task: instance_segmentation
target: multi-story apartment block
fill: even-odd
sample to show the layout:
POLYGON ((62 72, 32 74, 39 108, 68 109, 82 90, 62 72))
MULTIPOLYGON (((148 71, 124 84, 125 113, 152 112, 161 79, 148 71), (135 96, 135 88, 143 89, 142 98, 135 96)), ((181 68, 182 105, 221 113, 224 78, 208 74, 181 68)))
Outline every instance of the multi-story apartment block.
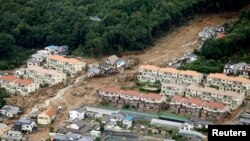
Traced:
POLYGON ((201 83, 203 79, 203 74, 201 73, 199 73, 195 71, 186 70, 184 71, 179 71, 178 78, 178 79, 177 83, 183 85, 197 84, 201 84, 201 83))
POLYGON ((165 107, 165 103, 166 99, 165 97, 158 94, 151 93, 149 94, 143 94, 137 91, 133 90, 122 90, 115 87, 105 87, 99 90, 99 95, 101 96, 101 100, 114 103, 115 104, 119 105, 123 105, 127 104, 133 106, 134 108, 141 109, 147 109, 156 110, 158 111, 165 107))
POLYGON ((81 72, 86 65, 85 63, 75 58, 67 58, 63 56, 55 55, 51 55, 47 57, 46 67, 47 67, 57 70, 57 71, 72 75, 76 74, 77 73, 81 72))
POLYGON ((213 88, 209 87, 202 87, 198 85, 194 85, 184 86, 176 84, 167 83, 163 83, 162 86, 160 95, 163 95, 168 97, 172 97, 175 95, 179 95, 184 96, 188 98, 199 98, 206 101, 212 101, 221 102, 225 104, 231 108, 232 110, 236 109, 243 103, 245 96, 243 93, 239 93, 231 91, 226 91, 213 88))
POLYGON ((232 110, 236 109, 243 103, 245 96, 244 94, 231 91, 218 90, 214 88, 206 87, 200 87, 195 85, 191 85, 186 87, 185 96, 186 97, 197 97, 202 99, 203 100, 208 101, 212 101, 221 102, 229 106, 232 110))
POLYGON ((164 83, 177 83, 178 77, 178 75, 180 71, 174 68, 160 68, 159 71, 158 80, 159 80, 164 83))
POLYGON ((184 96, 186 88, 184 88, 186 87, 181 85, 170 83, 162 83, 161 91, 160 95, 168 97, 171 97, 175 95, 182 95, 184 96))
POLYGON ((141 65, 139 69, 139 74, 138 72, 137 78, 142 82, 149 82, 153 83, 157 81, 158 72, 160 68, 156 66, 150 65, 141 65))
POLYGON ((229 110, 229 107, 219 102, 207 102, 203 100, 196 98, 185 98, 178 95, 175 95, 170 103, 170 111, 177 114, 183 114, 198 118, 205 118, 207 119, 220 121, 224 119, 228 114, 229 110))
POLYGON ((228 76, 224 74, 216 73, 212 74, 209 74, 207 77, 206 86, 218 87, 218 88, 222 90, 233 91, 240 93, 242 93, 246 95, 249 95, 250 93, 250 80, 246 78, 238 77, 228 76))
POLYGON ((45 69, 42 67, 36 66, 32 66, 34 67, 29 67, 26 69, 26 73, 24 75, 25 78, 33 80, 35 83, 39 83, 41 85, 52 85, 60 83, 64 81, 65 79, 66 81, 66 74, 58 72, 58 71, 50 69, 45 69))
POLYGON ((199 73, 195 71, 183 71, 178 70, 175 68, 170 68, 168 67, 164 68, 160 68, 156 66, 150 65, 141 65, 139 69, 139 72, 137 76, 138 80, 139 80, 143 82, 149 82, 153 83, 157 81, 158 80, 163 83, 176 83, 184 85, 196 84, 200 84, 201 83, 203 78, 203 74, 199 73))
POLYGON ((33 81, 26 79, 20 79, 14 76, 8 75, 4 76, 1 76, 0 79, 0 83, 2 88, 6 89, 6 91, 13 94, 14 93, 20 94, 22 95, 26 95, 37 90, 38 88, 39 90, 39 86, 38 84, 33 82, 33 81))

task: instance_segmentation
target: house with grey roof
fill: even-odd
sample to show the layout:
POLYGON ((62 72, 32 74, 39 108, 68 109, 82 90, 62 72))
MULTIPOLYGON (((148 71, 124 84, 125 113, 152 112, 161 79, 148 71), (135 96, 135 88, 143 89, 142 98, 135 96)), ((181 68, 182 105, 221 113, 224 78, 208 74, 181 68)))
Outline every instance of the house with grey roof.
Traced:
POLYGON ((245 62, 235 63, 236 62, 229 61, 229 62, 225 64, 223 72, 226 74, 241 75, 243 75, 244 70, 247 65, 245 62))
POLYGON ((45 59, 45 57, 37 53, 32 55, 31 56, 29 60, 27 60, 27 64, 28 68, 30 66, 40 66, 45 59))
POLYGON ((93 141, 93 138, 90 136, 83 136, 80 134, 69 132, 65 134, 60 134, 56 133, 50 134, 52 141, 93 141))
POLYGON ((113 56, 108 57, 105 62, 108 64, 112 65, 116 65, 116 63, 120 58, 115 55, 111 55, 113 56))
POLYGON ((186 59, 187 63, 189 63, 197 60, 198 59, 196 54, 195 56, 195 54, 191 52, 188 52, 184 54, 184 56, 186 59))
POLYGON ((16 131, 10 130, 8 131, 1 136, 1 140, 4 141, 23 141, 24 139, 24 138, 21 132, 20 131, 16 131))
POLYGON ((1 114, 7 117, 11 117, 10 118, 15 116, 16 115, 20 112, 20 108, 18 107, 7 105, 6 105, 3 107, 2 108, 0 111, 1 114))
POLYGON ((68 128, 76 130, 79 130, 88 124, 86 123, 81 120, 78 120, 67 126, 67 128, 68 128))
POLYGON ((62 55, 63 56, 68 54, 68 48, 70 48, 66 45, 60 46, 51 45, 46 47, 45 46, 45 50, 49 52, 50 52, 50 54, 58 55, 62 55))
POLYGON ((123 115, 119 113, 112 113, 110 116, 110 121, 115 122, 122 122, 123 118, 124 120, 124 115, 123 115))
POLYGON ((93 77, 101 74, 101 70, 98 68, 90 68, 89 70, 88 68, 87 75, 89 77, 93 77))
POLYGON ((78 108, 77 108, 73 110, 69 111, 69 120, 72 121, 76 120, 80 120, 84 119, 86 110, 84 107, 80 107, 78 108))
POLYGON ((20 120, 16 121, 14 128, 15 131, 27 131, 32 132, 37 129, 37 125, 36 124, 33 120, 27 119, 18 119, 20 120))

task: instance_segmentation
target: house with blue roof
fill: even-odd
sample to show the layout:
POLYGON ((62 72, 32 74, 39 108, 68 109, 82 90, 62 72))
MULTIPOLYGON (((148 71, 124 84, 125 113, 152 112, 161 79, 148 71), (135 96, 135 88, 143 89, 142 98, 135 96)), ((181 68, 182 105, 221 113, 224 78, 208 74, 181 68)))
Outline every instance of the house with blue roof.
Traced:
POLYGON ((45 47, 45 50, 49 52, 51 53, 49 54, 58 55, 63 55, 61 56, 67 55, 68 51, 68 49, 69 47, 65 45, 61 46, 50 45, 50 46, 45 47))

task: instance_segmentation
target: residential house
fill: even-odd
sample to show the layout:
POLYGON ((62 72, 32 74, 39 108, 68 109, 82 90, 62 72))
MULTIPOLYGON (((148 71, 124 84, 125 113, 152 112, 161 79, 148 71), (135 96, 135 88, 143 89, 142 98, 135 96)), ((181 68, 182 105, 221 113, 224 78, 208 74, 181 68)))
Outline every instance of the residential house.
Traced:
POLYGON ((0 137, 6 132, 11 129, 9 128, 11 127, 9 127, 5 124, 3 123, 0 123, 0 137))
POLYGON ((122 121, 124 117, 122 114, 118 113, 111 113, 113 114, 109 115, 110 117, 110 121, 113 122, 122 122, 122 121))
POLYGON ((250 78, 250 64, 248 64, 244 67, 243 72, 243 77, 248 78, 250 78))
POLYGON ((45 46, 45 50, 49 52, 51 53, 49 54, 58 55, 67 55, 68 51, 68 46, 64 45, 65 46, 57 46, 51 45, 46 47, 45 46))
POLYGON ((44 58, 48 58, 46 57, 52 54, 48 51, 44 50, 40 50, 36 52, 38 53, 37 54, 43 57, 44 58))
POLYGON ((39 83, 41 85, 53 85, 61 83, 66 80, 66 74, 58 72, 58 71, 50 69, 45 69, 42 67, 36 66, 32 66, 34 67, 28 67, 26 70, 26 74, 24 76, 25 78, 33 80, 35 83, 39 83))
POLYGON ((36 53, 36 54, 31 55, 31 57, 27 62, 27 66, 29 66, 42 65, 40 64, 44 61, 45 57, 42 56, 36 53))
POLYGON ((38 115, 38 121, 37 119, 38 124, 46 125, 50 124, 53 120, 55 120, 56 115, 56 111, 52 108, 48 108, 48 109, 44 111, 38 115))
POLYGON ((117 122, 111 121, 109 122, 105 125, 104 129, 107 130, 117 127, 117 122))
POLYGON ((184 56, 186 59, 187 63, 190 63, 197 60, 197 55, 193 54, 195 53, 189 52, 187 53, 185 53, 184 56))
POLYGON ((216 26, 214 27, 206 27, 202 30, 204 31, 201 31, 198 35, 202 40, 203 41, 204 41, 209 38, 212 37, 216 37, 219 32, 220 34, 225 32, 225 31, 224 27, 220 26, 216 26))
POLYGON ((46 65, 45 66, 49 68, 57 70, 59 72, 61 72, 72 75, 76 74, 80 72, 86 67, 86 63, 79 60, 80 59, 72 58, 68 58, 63 56, 55 55, 51 55, 47 57, 46 65))
POLYGON ((95 138, 99 138, 101 135, 101 131, 91 130, 90 133, 91 136, 95 138))
POLYGON ((37 129, 37 125, 36 124, 33 120, 27 119, 20 119, 17 121, 16 122, 14 127, 15 131, 25 131, 32 132, 37 129))
POLYGON ((185 90, 186 90, 185 86, 180 85, 171 83, 162 83, 161 90, 161 91, 160 95, 168 97, 171 97, 177 94, 180 95, 184 95, 185 90))
POLYGON ((108 64, 113 65, 111 66, 116 66, 116 63, 120 58, 115 55, 111 55, 113 56, 108 57, 105 62, 108 64))
POLYGON ((72 121, 76 120, 80 120, 84 119, 84 114, 85 116, 86 109, 82 107, 78 108, 77 108, 73 110, 69 111, 69 120, 72 121))
POLYGON ((113 69, 113 67, 105 62, 101 63, 100 62, 99 66, 101 70, 108 71, 112 69, 113 69))
POLYGON ((157 80, 158 72, 160 68, 156 66, 150 65, 141 65, 139 68, 139 73, 137 75, 138 80, 142 82, 146 82, 155 83, 157 80))
POLYGON ((65 133, 67 134, 62 134, 56 133, 50 134, 51 138, 52 141, 93 141, 93 138, 90 136, 82 136, 81 134, 70 132, 65 133))
POLYGON ((33 81, 26 79, 22 79, 15 77, 17 76, 6 75, 5 76, 1 76, 0 79, 0 84, 2 88, 6 89, 6 91, 13 94, 15 93, 23 95, 26 95, 37 90, 38 88, 39 90, 39 86, 38 84, 33 82, 33 81))
POLYGON ((90 68, 89 70, 88 68, 87 75, 88 77, 92 77, 96 76, 101 75, 101 70, 98 68, 90 68))
POLYGON ((25 68, 23 68, 16 70, 15 75, 15 76, 20 77, 22 77, 25 73, 25 68))
POLYGON ((243 75, 243 73, 244 69, 247 64, 248 63, 242 62, 235 64, 234 73, 235 74, 239 75, 243 75))
POLYGON ((250 80, 246 78, 238 77, 228 76, 224 74, 216 73, 212 73, 207 76, 207 80, 205 85, 208 87, 210 86, 220 88, 218 89, 229 91, 234 91, 240 93, 245 93, 243 94, 247 95, 249 94, 250 86, 250 80))
POLYGON ((133 116, 127 115, 123 120, 123 124, 127 126, 127 128, 133 127, 132 126, 132 125, 134 118, 133 116))
POLYGON ((24 139, 24 138, 21 132, 20 131, 16 131, 10 130, 8 131, 1 136, 1 141, 23 141, 24 139))
POLYGON ((7 105, 5 105, 5 107, 4 105, 0 111, 1 114, 7 117, 10 117, 11 118, 18 114, 20 112, 20 108, 18 107, 7 105))
POLYGON ((115 62, 116 64, 117 69, 124 68, 126 64, 126 61, 122 59, 119 59, 115 62))
POLYGON ((177 114, 183 114, 188 115, 195 118, 204 118, 212 120, 220 121, 225 119, 229 112, 230 108, 222 103, 218 102, 207 102, 201 99, 195 98, 185 98, 178 95, 175 95, 172 99, 170 103, 170 111, 177 114))
POLYGON ((231 61, 229 61, 229 62, 225 64, 223 71, 223 73, 228 74, 233 74, 234 72, 234 68, 236 63, 231 61))
POLYGON ((86 123, 81 120, 78 120, 76 121, 71 124, 67 126, 67 128, 75 130, 79 130, 85 126, 86 126, 86 123))
POLYGON ((230 61, 231 62, 228 62, 224 67, 224 71, 222 71, 226 74, 241 75, 243 75, 244 70, 245 66, 246 66, 248 65, 244 62, 236 63, 234 63, 230 61))

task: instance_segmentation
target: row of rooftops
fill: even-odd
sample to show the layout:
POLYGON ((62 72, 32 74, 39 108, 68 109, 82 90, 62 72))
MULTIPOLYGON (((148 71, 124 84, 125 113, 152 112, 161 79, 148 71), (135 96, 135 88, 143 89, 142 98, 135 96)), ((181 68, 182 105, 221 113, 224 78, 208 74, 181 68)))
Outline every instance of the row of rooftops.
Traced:
POLYGON ((211 73, 213 74, 209 74, 207 77, 207 78, 218 79, 228 81, 236 82, 245 83, 249 83, 250 85, 250 80, 246 78, 240 77, 227 76, 226 74, 220 73, 211 73))
MULTIPOLYGON (((185 70, 179 70, 175 68, 171 68, 167 67, 166 68, 162 68, 152 65, 141 65, 139 69, 149 70, 161 72, 176 74, 180 74, 185 75, 198 77, 199 76, 203 76, 203 74, 201 73, 195 72, 197 71, 185 70)), ((250 80, 246 78, 240 77, 227 76, 226 74, 220 73, 212 73, 208 75, 207 78, 218 79, 229 81, 244 83, 249 83, 250 85, 250 80)))
POLYGON ((236 93, 238 92, 228 91, 218 90, 214 88, 208 87, 203 87, 196 85, 183 86, 181 85, 169 83, 163 83, 162 86, 165 87, 174 88, 181 89, 185 89, 197 91, 208 93, 221 95, 226 96, 233 97, 237 98, 235 97, 239 97, 240 94, 236 93))
POLYGON ((215 109, 220 109, 222 110, 227 108, 229 111, 229 107, 228 107, 222 103, 218 102, 207 102, 203 100, 196 98, 185 98, 178 95, 176 95, 172 98, 172 102, 185 103, 190 104, 194 104, 198 106, 207 107, 209 107, 215 109))
POLYGON ((26 79, 22 79, 15 77, 17 76, 8 75, 4 75, 6 76, 1 76, 0 79, 0 81, 7 81, 11 83, 20 84, 21 85, 28 86, 33 83, 33 81, 26 79))
POLYGON ((52 76, 57 75, 61 73, 57 71, 52 69, 46 69, 42 67, 38 66, 31 66, 29 67, 25 70, 39 72, 40 73, 54 75, 52 76))
POLYGON ((77 64, 81 61, 79 59, 73 58, 68 58, 63 56, 57 55, 51 55, 47 57, 48 58, 46 59, 59 61, 72 64, 77 64))
POLYGON ((140 91, 130 90, 122 90, 116 87, 112 87, 108 86, 107 87, 101 88, 99 91, 112 93, 121 95, 125 95, 132 96, 140 98, 145 98, 153 100, 159 100, 157 101, 164 99, 164 97, 160 95, 155 93, 151 93, 145 94, 138 92, 140 91))
POLYGON ((161 72, 167 73, 178 74, 186 75, 191 76, 200 77, 198 76, 203 76, 203 74, 201 73, 195 72, 197 71, 185 70, 179 70, 175 68, 172 68, 168 67, 162 68, 152 65, 141 65, 139 69, 149 70, 161 72))

